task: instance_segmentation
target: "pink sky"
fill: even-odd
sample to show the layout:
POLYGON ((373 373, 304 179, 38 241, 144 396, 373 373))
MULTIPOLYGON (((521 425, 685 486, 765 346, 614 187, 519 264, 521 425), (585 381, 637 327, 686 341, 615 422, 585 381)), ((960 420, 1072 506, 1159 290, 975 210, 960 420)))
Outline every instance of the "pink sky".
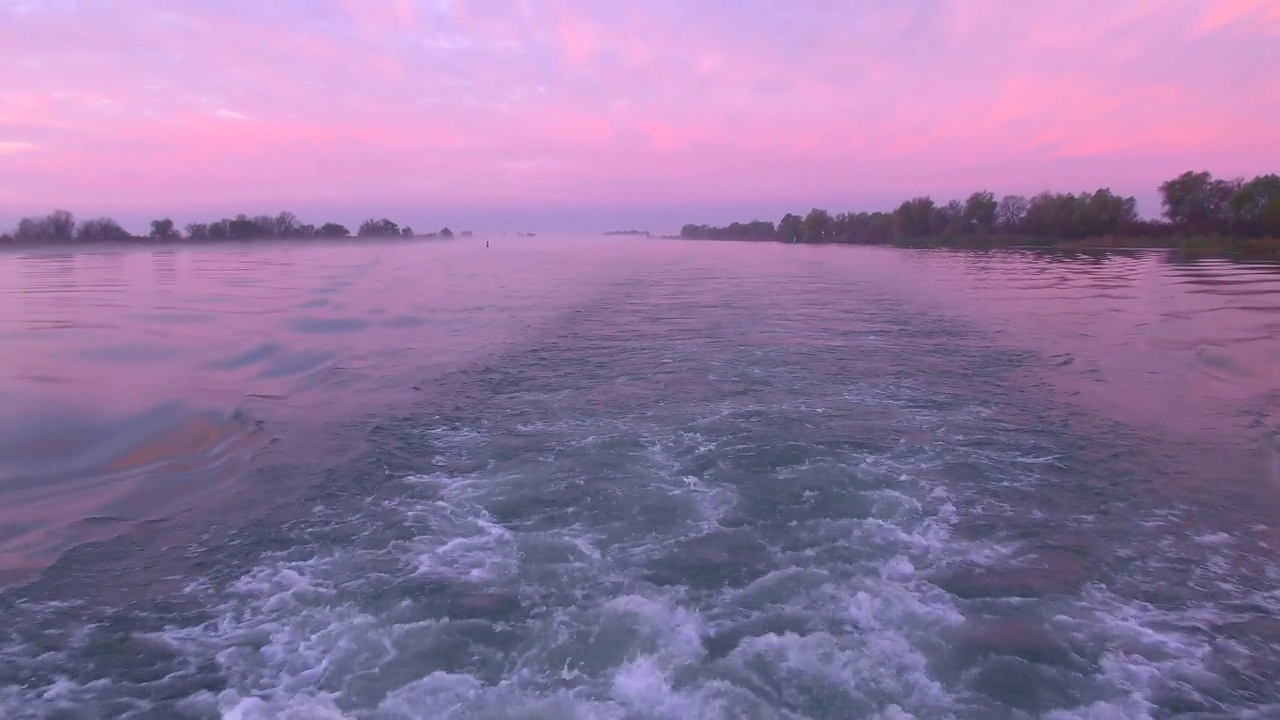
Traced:
POLYGON ((447 224, 481 230, 643 228, 669 232, 684 223, 779 217, 784 211, 886 209, 915 194, 946 200, 984 187, 998 194, 1110 188, 1137 197, 1144 216, 1159 213, 1154 186, 1188 168, 1234 177, 1280 170, 1280 0, 884 0, 706 0, 626 2, 568 0, 0 0, 0 228, 23 216, 65 207, 82 217, 110 214, 135 231, 160 214, 185 222, 289 209, 311 223, 386 215, 424 230, 447 224))

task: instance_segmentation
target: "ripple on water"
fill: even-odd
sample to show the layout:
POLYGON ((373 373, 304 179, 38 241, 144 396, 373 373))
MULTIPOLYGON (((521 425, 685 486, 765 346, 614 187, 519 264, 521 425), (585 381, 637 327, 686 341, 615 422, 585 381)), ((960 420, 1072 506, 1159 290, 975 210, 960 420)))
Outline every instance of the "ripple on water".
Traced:
MULTIPOLYGON (((820 325, 827 315, 793 292, 735 295, 746 308, 725 342, 668 341, 654 326, 680 333, 702 312, 671 291, 657 311, 640 289, 623 299, 629 322, 602 328, 620 316, 582 309, 552 350, 505 358, 503 367, 475 373, 475 391, 409 418, 379 418, 367 464, 324 479, 290 522, 248 529, 226 545, 189 549, 212 567, 235 558, 234 570, 209 572, 159 607, 27 602, 0 595, 0 678, 0 711, 49 717, 350 718, 598 717, 603 718, 1069 718, 1264 717, 1275 713, 1280 570, 1251 544, 1250 527, 1189 522, 1196 510, 1140 496, 1175 472, 1122 428, 1053 413, 1037 387, 1014 397, 1004 375, 1049 367, 1064 373, 1093 364, 1086 352, 1044 359, 1000 352, 936 318, 901 320, 881 306, 845 305, 888 318, 866 343, 841 347, 820 325), (800 341, 759 351, 738 342, 741 333, 800 341)), ((1096 261, 1100 287, 1076 289, 1107 303, 1132 304, 1105 290, 1126 273, 1096 261)), ((251 352, 242 367, 267 366, 288 354, 251 352)), ((86 525, 111 526, 116 515, 86 516, 86 525)), ((1066 273, 1047 286, 1073 287, 1066 273)), ((717 274, 687 271, 702 284, 717 274)))
MULTIPOLYGON (((571 522, 539 523, 554 507, 506 518, 497 510, 551 477, 532 465, 516 474, 495 466, 470 472, 407 476, 372 504, 317 512, 362 529, 343 547, 320 542, 271 556, 224 588, 200 582, 189 590, 211 619, 91 642, 125 643, 138 681, 149 671, 157 687, 190 688, 168 704, 136 706, 231 718, 309 717, 832 717, 1162 717, 1171 707, 1212 712, 1224 675, 1247 666, 1248 653, 1176 628, 1179 614, 1123 599, 1086 576, 1076 550, 968 540, 955 531, 968 511, 920 470, 938 449, 845 455, 842 462, 775 465, 773 477, 803 485, 806 469, 862 498, 852 514, 837 504, 807 504, 803 494, 776 496, 797 509, 772 516, 759 509, 755 526, 722 523, 724 511, 705 507, 739 509, 753 489, 735 476, 732 463, 689 474, 703 452, 721 455, 738 440, 691 433, 632 428, 630 446, 651 462, 606 465, 626 474, 627 504, 584 511, 571 522), (648 505, 688 510, 625 518, 648 505), (962 567, 969 592, 945 576, 962 567)), ((42 708, 102 707, 111 687, 64 677, 46 685, 0 691, 0 702, 42 708)), ((444 428, 425 432, 438 453, 481 458, 495 449, 490 431, 444 428)), ((543 458, 560 472, 619 443, 564 446, 553 422, 539 431, 545 444, 583 454, 543 458)), ((1021 459, 988 452, 988 464, 1024 467, 1021 459)), ((1221 536, 1201 535, 1194 542, 1205 548, 1230 547, 1221 536)), ((62 653, 79 662, 74 640, 62 653)))
POLYGON ((233 478, 249 449, 253 430, 247 418, 235 412, 200 411, 173 403, 129 417, 92 419, 74 413, 49 413, 42 416, 26 416, 20 426, 6 429, 0 444, 0 528, 0 570, 14 579, 45 567, 66 550, 82 543, 117 535, 140 521, 159 518, 199 505, 233 478))
MULTIPOLYGON (((863 566, 815 562, 813 554, 829 541, 820 529, 829 521, 819 511, 793 528, 801 537, 788 548, 775 548, 747 527, 721 528, 706 507, 709 496, 737 497, 734 483, 713 473, 694 478, 683 471, 710 442, 699 434, 664 437, 646 466, 630 464, 628 506, 597 510, 571 525, 541 526, 531 518, 504 525, 488 510, 504 497, 524 491, 530 477, 491 471, 407 477, 400 492, 387 497, 400 529, 370 529, 390 541, 347 550, 317 546, 308 560, 270 559, 223 591, 194 587, 216 613, 215 621, 149 635, 186 656, 215 661, 228 687, 182 701, 231 718, 369 712, 416 717, 526 716, 537 708, 551 717, 767 717, 766 707, 785 708, 796 717, 819 716, 837 705, 858 713, 946 713, 956 700, 928 671, 929 656, 941 629, 963 621, 947 594, 920 580, 908 556, 919 556, 921 546, 946 551, 939 528, 919 520, 936 512, 941 495, 919 494, 889 506, 884 519, 866 518, 862 529, 886 558, 863 566), (629 506, 686 507, 638 522, 625 522, 629 506), (903 524, 902 504, 918 510, 903 524)), ((442 451, 484 452, 488 441, 483 433, 447 429, 435 433, 442 451)), ((67 688, 63 697, 84 700, 92 687, 67 688)))
POLYGON ((287 324, 290 328, 299 332, 329 334, 356 332, 370 327, 370 321, 358 318, 310 317, 299 317, 290 320, 287 324))

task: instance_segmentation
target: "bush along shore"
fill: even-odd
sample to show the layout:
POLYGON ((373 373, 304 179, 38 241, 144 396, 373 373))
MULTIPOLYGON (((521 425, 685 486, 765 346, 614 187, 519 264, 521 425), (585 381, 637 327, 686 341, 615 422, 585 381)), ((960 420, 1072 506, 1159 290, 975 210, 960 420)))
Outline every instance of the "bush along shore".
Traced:
MULTIPOLYGON (((134 236, 109 217, 78 221, 69 211, 57 210, 46 216, 23 218, 12 232, 0 234, 0 246, 91 243, 201 241, 300 238, 347 238, 352 236, 351 230, 342 224, 328 222, 319 226, 303 223, 291 212, 282 212, 277 215, 250 216, 242 214, 208 223, 189 223, 182 230, 169 218, 151 220, 149 233, 144 236, 134 236)), ((401 226, 389 219, 367 219, 358 226, 355 235, 359 237, 379 238, 402 237, 429 237, 450 238, 455 235, 447 226, 437 232, 418 234, 409 226, 401 226)), ((463 231, 462 236, 470 236, 470 231, 463 231)))
POLYGON ((974 192, 965 201, 955 200, 939 206, 929 196, 909 199, 890 212, 850 212, 834 215, 816 207, 805 215, 787 214, 776 224, 770 221, 736 222, 724 227, 691 224, 683 226, 680 237, 690 239, 765 241, 792 243, 835 243, 934 247, 985 248, 1026 246, 1072 248, 1173 248, 1192 254, 1242 254, 1280 259, 1280 176, 1273 174, 1230 180, 1215 179, 1209 172, 1187 172, 1158 186, 1164 212, 1162 221, 1139 220, 1134 197, 1120 197, 1106 188, 1078 194, 1045 192, 1030 198, 1012 194, 997 200, 992 192, 974 192))

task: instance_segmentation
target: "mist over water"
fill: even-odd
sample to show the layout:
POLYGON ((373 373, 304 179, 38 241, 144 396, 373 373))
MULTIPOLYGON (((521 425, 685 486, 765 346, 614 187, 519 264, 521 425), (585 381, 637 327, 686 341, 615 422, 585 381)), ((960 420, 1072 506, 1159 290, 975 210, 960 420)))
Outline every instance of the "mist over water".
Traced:
POLYGON ((0 583, 0 716, 20 718, 1063 718, 1270 717, 1280 712, 1280 342, 1280 268, 1212 260, 1177 264, 1158 254, 959 253, 626 239, 498 238, 454 241, 197 247, 0 255, 0 583))

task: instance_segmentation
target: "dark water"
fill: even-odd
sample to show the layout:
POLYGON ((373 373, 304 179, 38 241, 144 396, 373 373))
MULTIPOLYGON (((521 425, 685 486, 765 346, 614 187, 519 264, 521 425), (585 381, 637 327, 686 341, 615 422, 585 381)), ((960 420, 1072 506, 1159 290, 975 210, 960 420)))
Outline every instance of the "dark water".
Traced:
POLYGON ((1170 263, 1161 255, 960 254, 655 241, 496 238, 488 251, 478 242, 200 248, 0 256, 0 580, 0 716, 8 718, 1195 718, 1280 717, 1280 270, 1225 262, 1170 263))

